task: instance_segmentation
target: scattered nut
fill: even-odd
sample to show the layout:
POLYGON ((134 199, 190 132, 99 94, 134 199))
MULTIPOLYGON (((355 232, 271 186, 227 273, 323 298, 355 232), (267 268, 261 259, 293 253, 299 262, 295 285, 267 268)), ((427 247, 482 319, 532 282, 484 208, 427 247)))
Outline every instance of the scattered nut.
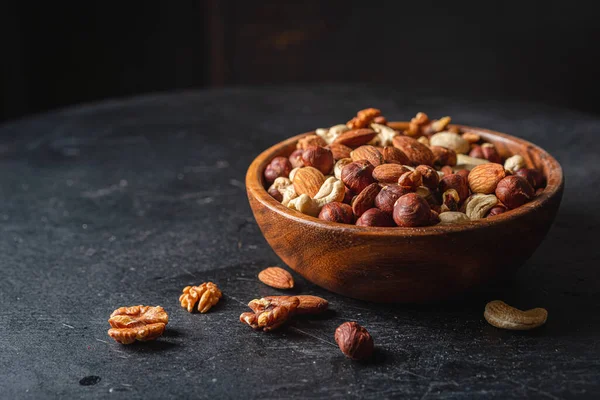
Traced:
POLYGON ((371 208, 373 208, 375 199, 381 189, 378 183, 372 183, 360 192, 352 202, 352 210, 355 216, 359 217, 366 211, 371 208))
POLYGON ((431 123, 426 113, 420 112, 415 115, 416 116, 411 119, 408 130, 404 133, 412 137, 417 137, 423 134, 423 128, 431 123))
POLYGON ((379 150, 373 146, 369 145, 364 145, 357 148, 350 153, 350 155, 353 161, 363 160, 367 160, 372 166, 376 167, 384 163, 383 156, 379 150))
POLYGON ((457 174, 453 174, 444 176, 440 181, 439 188, 439 192, 443 193, 450 189, 454 189, 458 194, 461 202, 465 200, 469 195, 469 188, 465 179, 461 175, 457 174))
POLYGON ((454 150, 439 146, 431 146, 430 149, 434 156, 434 164, 440 166, 446 166, 444 165, 452 166, 456 165, 457 161, 457 155, 454 150))
POLYGON ((415 168, 416 172, 417 171, 421 174, 422 180, 422 185, 428 188, 433 190, 437 189, 439 182, 439 175, 433 167, 425 165, 420 165, 415 168))
POLYGON ((299 149, 295 149, 292 153, 288 158, 293 169, 294 168, 300 168, 304 166, 304 163, 302 159, 302 155, 304 151, 305 150, 299 149))
POLYGON ((423 144, 428 147, 430 147, 430 141, 428 137, 426 136, 422 136, 418 138, 417 141, 423 144))
POLYGON ((488 303, 485 308, 484 317, 488 323, 498 328, 512 330, 530 330, 542 326, 546 322, 548 314, 547 310, 543 308, 536 308, 524 311, 514 308, 499 300, 495 300, 488 303))
POLYGON ((423 184, 422 177, 421 173, 417 169, 407 172, 401 175, 398 180, 398 184, 403 187, 409 188, 411 191, 415 191, 417 188, 423 184))
POLYGON ((479 159, 485 159, 485 158, 482 147, 479 145, 473 145, 469 153, 469 157, 471 157, 479 159))
POLYGON ((462 134, 462 138, 464 139, 471 144, 474 144, 480 141, 481 139, 480 135, 477 134, 473 132, 466 132, 462 134))
POLYGON ((442 179, 444 175, 445 176, 453 174, 454 172, 451 166, 447 165, 443 166, 440 171, 443 173, 442 179))
POLYGON ((374 203, 377 208, 391 215, 393 211, 394 205, 397 199, 402 196, 409 193, 410 191, 409 189, 400 186, 396 184, 392 184, 383 186, 377 195, 374 203))
POLYGON ((489 161, 493 163, 499 163, 503 162, 496 148, 493 144, 489 143, 485 143, 481 145, 481 149, 483 153, 484 158, 489 161))
POLYGON ((470 222, 469 217, 465 214, 461 212, 453 211, 447 211, 439 214, 439 218, 442 224, 448 225, 455 224, 462 224, 470 222))
POLYGON ((327 300, 317 296, 307 295, 299 295, 294 297, 299 299, 299 303, 295 311, 295 315, 312 314, 318 314, 322 313, 327 310, 329 304, 327 300))
POLYGON ((466 181, 464 182, 468 182, 468 177, 470 173, 470 170, 466 169, 461 169, 454 172, 456 173, 456 174, 461 176, 466 181))
POLYGON ((153 340, 162 335, 168 322, 168 316, 165 310, 159 306, 154 307, 139 305, 130 307, 120 307, 112 313, 108 321, 112 328, 108 330, 108 335, 118 342, 124 344, 130 344, 136 341, 148 341, 153 340))
POLYGON ((281 177, 285 177, 287 178, 293 167, 287 157, 276 157, 266 166, 264 174, 265 180, 270 184, 274 182, 276 178, 281 177))
POLYGON ((491 194, 487 195, 477 193, 470 196, 465 202, 465 213, 471 220, 475 220, 484 218, 491 209, 498 204, 498 200, 495 195, 491 194))
POLYGON ((334 166, 334 175, 336 179, 340 179, 341 181, 341 174, 343 167, 347 165, 352 162, 352 158, 342 158, 338 160, 334 166))
POLYGON ((310 146, 303 151, 302 155, 302 159, 305 166, 313 167, 317 169, 325 175, 331 172, 334 164, 334 160, 332 152, 324 147, 310 146))
POLYGON ((472 170, 475 166, 489 163, 489 161, 481 158, 476 158, 472 157, 462 154, 457 154, 457 162, 454 168, 455 170, 464 169, 472 170))
POLYGON ((381 210, 377 208, 371 208, 363 213, 357 220, 356 223, 357 226, 382 227, 391 227, 395 226, 394 222, 390 214, 381 210))
POLYGON ((495 190, 496 197, 509 209, 514 209, 530 201, 534 196, 534 190, 524 177, 514 175, 506 177, 499 182, 495 190))
POLYGON ((492 217, 496 215, 502 214, 502 213, 506 212, 506 207, 502 205, 498 204, 499 205, 494 206, 488 213, 486 217, 492 217))
POLYGON ((393 214, 393 219, 399 227, 413 227, 426 226, 431 224, 431 209, 426 200, 414 193, 409 193, 399 198, 394 205, 393 214))
POLYGON ((442 204, 441 209, 442 213, 458 211, 460 202, 461 202, 460 197, 458 193, 455 189, 449 189, 442 193, 442 204))
POLYGON ((473 193, 478 193, 489 194, 494 193, 498 184, 505 176, 505 171, 503 165, 494 163, 480 165, 472 169, 468 177, 469 187, 473 193))
POLYGON ((317 217, 320 212, 320 208, 316 202, 306 194, 302 194, 297 197, 292 199, 288 202, 287 207, 293 210, 299 211, 300 213, 315 217, 317 217))
POLYGON ((342 170, 341 176, 343 183, 355 193, 359 193, 367 186, 374 182, 374 179, 372 175, 374 168, 367 160, 359 160, 346 165, 342 170))
POLYGON ((504 169, 513 174, 518 170, 524 168, 525 166, 525 162, 524 158, 520 155, 513 155, 505 160, 504 165, 504 169))
POLYGON ((531 169, 523 168, 516 171, 514 175, 520 176, 526 179, 531 186, 535 189, 539 189, 545 185, 545 177, 540 171, 536 169, 531 169))
POLYGON ((288 187, 292 185, 291 181, 287 178, 283 177, 278 177, 268 189, 268 193, 273 197, 280 202, 284 201, 283 200, 283 193, 288 187))
POLYGON ((452 150, 457 153, 464 154, 468 152, 470 148, 469 142, 468 142, 459 135, 455 133, 445 131, 434 134, 430 139, 431 146, 438 146, 447 148, 452 150))
POLYGON ((333 202, 323 206, 317 218, 327 221, 341 223, 352 224, 354 217, 352 208, 350 205, 339 202, 333 202))
POLYGON ((344 199, 345 189, 343 182, 338 180, 334 177, 328 177, 325 181, 317 193, 314 197, 314 199, 320 209, 326 204, 333 202, 340 202, 344 199))
POLYGON ((372 140, 376 136, 376 132, 374 130, 366 128, 361 129, 356 129, 347 131, 341 134, 335 139, 333 143, 338 143, 353 148, 366 144, 372 140))
POLYGON ((333 142, 339 135, 350 129, 344 124, 340 124, 331 127, 328 129, 317 129, 315 133, 322 138, 325 142, 329 144, 333 142))
POLYGON ((342 352, 348 357, 355 360, 362 360, 371 356, 374 349, 374 345, 372 337, 366 329, 355 322, 345 322, 338 327, 335 332, 335 340, 342 352))
POLYGON ((371 142, 371 144, 381 146, 383 147, 392 145, 392 141, 394 137, 398 135, 398 132, 391 128, 385 125, 377 123, 372 123, 370 126, 373 130, 377 132, 377 134, 371 142))
POLYGON ((373 108, 367 108, 358 112, 356 117, 347 122, 348 128, 353 129, 365 128, 377 117, 381 115, 381 111, 377 109, 373 108))
POLYGON ((179 298, 182 307, 187 309, 188 312, 193 312, 194 307, 198 302, 197 310, 201 313, 205 313, 211 309, 215 305, 216 305, 222 296, 222 293, 214 283, 210 282, 205 282, 198 286, 187 286, 183 289, 183 293, 179 298))
POLYGON ((402 165, 398 164, 383 164, 374 168, 372 175, 374 179, 381 183, 397 183, 399 178, 405 173, 410 171, 402 165))
POLYGON ((289 296, 274 296, 265 298, 252 300, 248 305, 254 312, 245 312, 240 315, 240 321, 247 324, 257 330, 262 330, 266 332, 274 330, 283 325, 291 316, 295 311, 299 303, 298 298, 289 296))
POLYGON ((433 165, 434 156, 431 150, 426 146, 419 142, 415 139, 407 136, 399 135, 393 138, 393 146, 401 150, 408 158, 410 162, 409 165, 433 165))
POLYGON ((314 197, 321 187, 325 181, 325 177, 322 172, 317 169, 313 167, 304 167, 299 169, 291 179, 296 192, 299 195, 306 194, 310 197, 314 197))
POLYGON ((294 287, 294 281, 292 275, 287 271, 279 267, 270 267, 261 271, 258 275, 258 279, 265 284, 272 287, 279 289, 290 289, 294 287))
POLYGON ((350 154, 352 150, 351 148, 345 145, 339 143, 333 142, 335 143, 331 143, 328 147, 332 153, 334 160, 338 160, 348 158, 350 158, 350 154))
POLYGON ((391 146, 387 146, 383 149, 382 153, 385 163, 391 163, 396 164, 405 165, 410 163, 410 161, 406 155, 399 149, 395 147, 391 146))

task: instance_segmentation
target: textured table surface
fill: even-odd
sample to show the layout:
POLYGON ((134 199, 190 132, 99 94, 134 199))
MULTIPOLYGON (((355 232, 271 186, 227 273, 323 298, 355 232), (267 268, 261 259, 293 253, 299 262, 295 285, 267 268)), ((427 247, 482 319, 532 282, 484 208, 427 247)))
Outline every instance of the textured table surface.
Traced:
POLYGON ((456 101, 438 98, 417 99, 389 89, 337 87, 235 89, 150 96, 68 109, 0 126, 0 303, 0 397, 13 398, 393 398, 600 398, 600 253, 597 239, 600 174, 599 117, 533 104, 456 101), (249 209, 243 182, 248 163, 265 148, 288 136, 345 121, 358 110, 367 106, 380 107, 389 119, 405 120, 422 110, 433 116, 451 115, 456 123, 486 127, 523 137, 547 148, 563 165, 567 184, 560 212, 545 241, 509 285, 491 287, 461 299, 433 305, 384 306, 357 301, 331 294, 294 275, 298 283, 294 292, 319 295, 329 299, 332 311, 319 318, 297 320, 280 332, 269 334, 254 331, 237 321, 250 299, 279 292, 260 283, 255 276, 264 267, 281 263, 262 237, 249 209), (116 307, 136 304, 161 305, 169 312, 170 322, 164 336, 155 342, 121 346, 107 336, 107 318, 116 307), (533 332, 502 331, 488 325, 482 317, 485 302, 499 297, 520 308, 545 307, 550 312, 546 326, 533 332), (342 355, 333 341, 334 329, 346 320, 357 320, 371 332, 378 350, 370 363, 353 363, 342 355), (189 314, 177 304, 182 287, 210 280, 220 285, 225 296, 208 314, 189 314))

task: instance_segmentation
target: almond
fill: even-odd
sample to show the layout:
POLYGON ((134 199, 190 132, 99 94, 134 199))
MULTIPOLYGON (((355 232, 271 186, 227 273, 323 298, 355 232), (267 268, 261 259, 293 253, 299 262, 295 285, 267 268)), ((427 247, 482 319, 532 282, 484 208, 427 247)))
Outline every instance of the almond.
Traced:
POLYGON ((375 147, 370 145, 364 145, 357 148, 350 153, 350 157, 351 157, 353 161, 362 160, 368 160, 375 168, 379 165, 383 164, 383 156, 379 150, 375 147))
POLYGON ((293 278, 289 272, 279 267, 270 267, 261 271, 258 275, 259 280, 265 284, 272 287, 280 289, 289 289, 294 287, 294 282, 293 278))
POLYGON ((292 182, 295 190, 298 195, 306 194, 312 198, 316 195, 323 184, 325 180, 324 176, 318 169, 311 167, 305 167, 298 169, 293 178, 292 182))
POLYGON ((399 149, 395 147, 391 146, 386 146, 382 151, 383 157, 385 163, 392 163, 396 164, 405 165, 409 164, 410 162, 409 158, 399 149))
POLYGON ((299 304, 296 309, 296 314, 318 314, 324 312, 328 307, 328 301, 320 297, 309 295, 299 295, 294 297, 299 298, 299 304))
POLYGON ((372 183, 359 193, 356 197, 352 203, 352 210, 356 217, 360 217, 363 213, 369 209, 374 207, 375 198, 376 198, 381 188, 378 183, 372 183))
POLYGON ((334 143, 339 143, 349 147, 354 148, 366 144, 372 140, 376 136, 376 132, 374 130, 366 128, 361 129, 356 129, 347 131, 341 134, 335 139, 334 143))
POLYGON ((404 153, 408 158, 410 162, 409 165, 428 165, 432 166, 435 158, 431 150, 426 146, 415 139, 403 135, 399 135, 393 138, 393 145, 404 153))
POLYGON ((468 176, 468 183, 470 188, 473 193, 478 193, 489 194, 494 193, 498 184, 506 175, 503 165, 494 163, 485 164, 479 165, 472 169, 468 176))
POLYGON ((396 183, 402 174, 410 171, 405 167, 398 164, 383 164, 376 167, 373 171, 373 178, 382 183, 396 183))
POLYGON ((351 148, 343 144, 334 142, 335 143, 331 143, 328 147, 332 153, 335 160, 339 160, 345 158, 350 158, 350 154, 353 150, 351 148))

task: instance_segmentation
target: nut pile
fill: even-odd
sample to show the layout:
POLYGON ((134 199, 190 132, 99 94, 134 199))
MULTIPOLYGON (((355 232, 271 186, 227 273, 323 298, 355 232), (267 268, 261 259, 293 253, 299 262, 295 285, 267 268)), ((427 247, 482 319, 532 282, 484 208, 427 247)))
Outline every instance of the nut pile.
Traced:
POLYGON ((471 132, 461 132, 456 126, 450 126, 450 116, 431 121, 425 113, 417 113, 403 133, 391 128, 378 109, 370 108, 361 111, 345 124, 335 125, 328 129, 317 129, 315 133, 299 139, 296 150, 287 157, 274 157, 264 170, 264 178, 271 196, 288 208, 327 221, 363 226, 386 227, 419 227, 440 224, 460 224, 485 218, 490 218, 521 206, 541 193, 545 185, 545 177, 540 170, 528 168, 522 155, 513 155, 504 159, 493 144, 484 142, 478 134, 471 132))

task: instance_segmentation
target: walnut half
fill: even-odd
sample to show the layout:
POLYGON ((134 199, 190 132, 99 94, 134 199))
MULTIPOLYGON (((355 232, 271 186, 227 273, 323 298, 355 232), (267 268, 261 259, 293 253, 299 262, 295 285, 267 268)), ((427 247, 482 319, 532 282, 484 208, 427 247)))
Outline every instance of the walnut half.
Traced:
POLYGON ((216 305, 222 296, 222 293, 214 283, 210 282, 206 282, 198 286, 188 286, 183 289, 183 293, 179 299, 182 307, 186 308, 188 312, 192 312, 197 302, 198 304, 197 308, 200 313, 205 313, 211 309, 215 305, 216 305))
POLYGON ((118 342, 124 344, 130 344, 136 341, 146 341, 153 340, 162 335, 168 322, 168 315, 162 307, 156 306, 157 307, 138 305, 140 306, 123 307, 119 308, 112 313, 108 321, 112 328, 108 330, 108 335, 118 342))

